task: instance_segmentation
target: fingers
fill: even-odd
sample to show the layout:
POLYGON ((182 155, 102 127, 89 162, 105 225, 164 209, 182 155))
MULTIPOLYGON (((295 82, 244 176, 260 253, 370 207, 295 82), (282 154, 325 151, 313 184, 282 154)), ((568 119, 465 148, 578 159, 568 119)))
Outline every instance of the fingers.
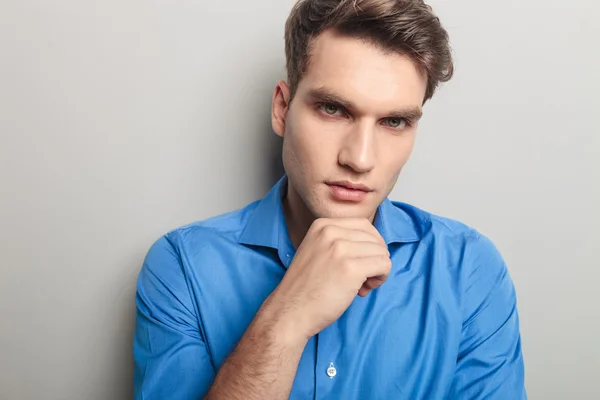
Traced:
MULTIPOLYGON (((373 255, 375 256, 360 257, 349 260, 349 262, 357 264, 356 272, 364 276, 364 281, 375 277, 383 283, 387 278, 390 272, 392 266, 392 262, 389 256, 385 255, 373 255)), ((376 280, 372 280, 369 284, 377 284, 376 280)))
POLYGON ((381 235, 369 220, 365 218, 321 218, 314 221, 309 230, 311 240, 307 243, 313 243, 329 253, 329 262, 339 267, 343 274, 350 278, 354 283, 359 285, 358 296, 365 296, 372 290, 382 285, 388 278, 392 264, 387 244, 381 235))
POLYGON ((363 230, 351 229, 334 225, 326 225, 317 234, 318 240, 329 243, 332 243, 337 240, 343 240, 355 242, 371 242, 383 245, 384 243, 382 239, 371 232, 367 232, 363 230))
POLYGON ((364 297, 372 290, 377 288, 382 285, 385 281, 385 277, 372 277, 367 279, 359 290, 358 295, 362 297, 364 297))
POLYGON ((384 239, 374 226, 365 218, 322 218, 314 221, 311 227, 312 230, 316 230, 322 235, 342 234, 341 231, 335 229, 336 227, 349 232, 343 232, 343 234, 351 235, 353 231, 363 232, 369 234, 379 242, 385 244, 384 239))
POLYGON ((334 258, 362 258, 372 256, 384 256, 389 258, 390 254, 388 248, 384 245, 377 241, 352 241, 344 239, 337 239, 332 242, 330 250, 334 258))

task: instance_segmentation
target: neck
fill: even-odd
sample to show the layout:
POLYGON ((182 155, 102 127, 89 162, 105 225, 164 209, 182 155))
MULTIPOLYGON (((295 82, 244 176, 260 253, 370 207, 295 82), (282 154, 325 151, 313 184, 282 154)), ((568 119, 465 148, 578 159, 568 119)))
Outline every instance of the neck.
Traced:
POLYGON ((289 183, 289 180, 288 182, 284 198, 282 198, 284 214, 289 236, 292 243, 296 249, 299 247, 312 223, 315 219, 314 215, 308 209, 298 194, 289 183))

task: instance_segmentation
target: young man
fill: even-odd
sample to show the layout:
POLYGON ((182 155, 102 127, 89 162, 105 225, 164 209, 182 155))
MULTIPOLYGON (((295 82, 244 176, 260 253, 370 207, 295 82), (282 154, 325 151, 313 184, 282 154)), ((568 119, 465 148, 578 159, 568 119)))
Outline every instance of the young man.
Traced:
POLYGON ((138 280, 135 343, 135 396, 139 399, 459 399, 525 399, 524 376, 515 290, 502 257, 488 238, 460 223, 387 198, 411 152, 423 104, 431 98, 438 83, 450 79, 453 70, 447 34, 429 7, 420 0, 303 0, 294 7, 285 28, 288 82, 278 82, 273 95, 272 120, 273 130, 283 138, 283 160, 286 173, 265 197, 237 211, 172 230, 150 248, 138 280))

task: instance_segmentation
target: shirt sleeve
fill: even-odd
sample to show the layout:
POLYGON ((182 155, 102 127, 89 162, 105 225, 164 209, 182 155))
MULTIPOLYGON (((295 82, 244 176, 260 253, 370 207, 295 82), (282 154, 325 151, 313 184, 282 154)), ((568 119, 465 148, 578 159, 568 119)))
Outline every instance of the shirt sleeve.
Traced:
POLYGON ((515 289, 504 260, 492 242, 486 236, 478 235, 466 248, 464 258, 464 270, 466 274, 464 279, 463 304, 464 319, 456 369, 448 398, 460 400, 491 399, 503 399, 525 400, 527 396, 524 384, 524 363, 522 353, 515 289))
POLYGON ((136 322, 134 336, 134 398, 138 400, 150 400, 161 399, 177 400, 200 399, 207 393, 214 378, 215 374, 188 286, 187 279, 179 252, 166 235, 155 242, 148 252, 137 280, 136 303, 136 322))

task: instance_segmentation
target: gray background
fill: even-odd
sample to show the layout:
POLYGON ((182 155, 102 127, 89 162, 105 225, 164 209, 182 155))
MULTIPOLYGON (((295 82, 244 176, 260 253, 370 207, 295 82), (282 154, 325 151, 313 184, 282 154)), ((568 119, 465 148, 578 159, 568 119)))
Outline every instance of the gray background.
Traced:
MULTIPOLYGON (((270 97, 276 81, 284 77, 283 28, 292 1, 257 0, 207 1, 61 1, 21 0, 1 3, 0 14, 0 399, 126 399, 131 397, 134 282, 147 249, 158 236, 174 227, 242 206, 264 194, 279 175, 279 141, 270 129, 270 97)), ((427 104, 415 151, 391 198, 412 203, 429 211, 466 222, 491 237, 506 258, 518 291, 528 390, 532 399, 600 399, 600 312, 598 244, 600 167, 600 133, 598 125, 600 6, 593 0, 456 0, 431 2, 451 35, 456 58, 456 76, 427 104)))

